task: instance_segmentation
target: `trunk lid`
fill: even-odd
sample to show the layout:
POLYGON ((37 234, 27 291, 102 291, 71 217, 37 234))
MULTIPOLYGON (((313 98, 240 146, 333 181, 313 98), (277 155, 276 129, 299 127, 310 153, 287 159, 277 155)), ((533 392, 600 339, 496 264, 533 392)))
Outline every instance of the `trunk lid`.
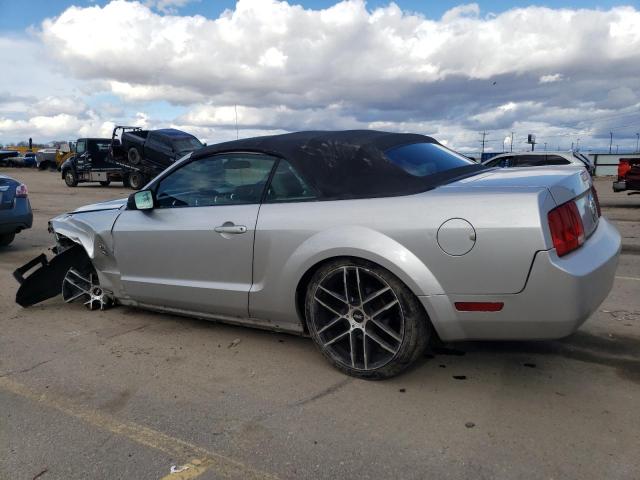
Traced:
POLYGON ((494 189, 543 188, 548 190, 557 206, 561 205, 570 201, 575 201, 577 207, 581 217, 586 238, 596 229, 599 217, 597 199, 594 194, 591 177, 585 169, 574 167, 554 167, 550 168, 534 167, 523 167, 521 168, 507 168, 497 169, 450 184, 451 186, 462 185, 473 188, 494 189))

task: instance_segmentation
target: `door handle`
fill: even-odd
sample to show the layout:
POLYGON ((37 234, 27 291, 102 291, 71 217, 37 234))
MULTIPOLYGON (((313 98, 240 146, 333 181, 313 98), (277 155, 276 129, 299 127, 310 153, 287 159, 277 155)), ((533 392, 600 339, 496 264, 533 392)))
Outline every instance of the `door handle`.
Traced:
POLYGON ((214 228, 214 232, 225 234, 242 234, 247 232, 247 227, 242 225, 237 225, 229 224, 225 223, 224 225, 218 226, 214 228))

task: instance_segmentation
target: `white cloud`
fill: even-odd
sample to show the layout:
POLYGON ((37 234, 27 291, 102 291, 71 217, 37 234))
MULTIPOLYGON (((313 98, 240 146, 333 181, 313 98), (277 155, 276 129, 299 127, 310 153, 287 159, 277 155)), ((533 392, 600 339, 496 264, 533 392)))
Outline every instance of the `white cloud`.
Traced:
MULTIPOLYGON (((502 130, 494 135, 496 146, 512 128, 537 128, 537 136, 594 130, 588 120, 629 110, 640 99, 640 11, 630 6, 606 10, 530 7, 514 9, 483 17, 477 4, 459 5, 435 20, 401 10, 395 3, 369 11, 363 0, 346 0, 319 11, 278 0, 240 0, 217 18, 160 14, 177 12, 188 0, 150 0, 141 2, 114 0, 104 6, 72 7, 42 24, 35 48, 47 50, 50 59, 42 69, 62 72, 77 88, 57 91, 39 90, 37 106, 19 118, 19 103, 0 102, 0 121, 26 122, 33 127, 38 115, 72 126, 65 114, 80 120, 83 113, 75 110, 95 92, 107 92, 125 101, 127 117, 151 125, 171 123, 204 133, 209 140, 236 134, 234 105, 238 105, 238 125, 246 132, 292 130, 311 128, 382 128, 430 133, 458 148, 478 148, 477 130, 502 130), (172 120, 156 118, 145 111, 147 103, 160 100, 186 107, 189 111, 172 120)), ((109 119, 111 109, 95 113, 94 128, 109 119)))
POLYGON ((551 83, 561 81, 563 77, 562 74, 557 73, 555 74, 550 74, 541 76, 538 82, 542 84, 547 83, 551 83))

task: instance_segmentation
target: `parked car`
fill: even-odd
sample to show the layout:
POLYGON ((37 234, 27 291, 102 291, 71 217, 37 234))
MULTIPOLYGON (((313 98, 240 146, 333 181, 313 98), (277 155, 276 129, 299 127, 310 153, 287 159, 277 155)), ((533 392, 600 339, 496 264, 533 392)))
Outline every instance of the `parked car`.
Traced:
POLYGON ((107 186, 113 181, 123 181, 126 185, 126 175, 122 168, 113 164, 107 160, 111 143, 111 139, 107 138, 82 138, 77 140, 75 156, 73 155, 63 162, 60 168, 62 178, 68 187, 76 187, 79 183, 92 182, 98 182, 103 186, 107 186))
POLYGON ((587 169, 591 176, 595 175, 595 167, 591 161, 584 155, 577 152, 546 152, 517 152, 501 154, 483 162, 484 165, 491 167, 513 168, 514 167, 536 167, 563 166, 572 165, 582 167, 587 169))
POLYGON ((137 130, 125 131, 121 137, 121 143, 122 149, 126 152, 128 161, 133 165, 138 165, 145 160, 166 167, 185 155, 193 151, 202 147, 203 145, 197 138, 192 135, 182 131, 174 129, 146 130, 137 130))
POLYGON ((32 152, 27 152, 24 154, 23 161, 23 166, 29 168, 31 168, 36 167, 37 163, 36 157, 36 153, 32 152))
POLYGON ((0 150, 0 164, 4 163, 6 159, 18 156, 20 152, 13 150, 0 150))
POLYGON ((342 372, 364 378, 384 378, 396 375, 420 358, 431 340, 552 339, 571 335, 597 308, 612 288, 621 245, 620 234, 600 213, 590 175, 584 170, 566 167, 516 169, 490 168, 477 164, 425 136, 371 131, 303 132, 234 141, 203 148, 164 171, 145 188, 126 199, 91 205, 50 220, 50 230, 58 241, 52 261, 36 259, 14 272, 21 284, 15 300, 23 307, 61 293, 66 302, 79 300, 91 308, 104 308, 115 303, 268 329, 310 335, 323 355, 342 372), (43 265, 25 279, 24 273, 38 263, 43 265))
POLYGON ((640 158, 623 158, 619 160, 617 180, 613 182, 613 188, 614 192, 626 191, 631 190, 630 194, 637 193, 634 191, 640 191, 640 158))
POLYGON ((11 150, 0 150, 0 166, 8 167, 15 166, 16 160, 19 156, 19 152, 11 150))
POLYGON ((4 175, 0 175, 0 248, 9 245, 14 239, 16 234, 25 229, 31 228, 33 219, 32 212, 28 197, 27 186, 10 177, 4 175))
POLYGON ((56 160, 58 152, 57 148, 46 148, 39 150, 36 154, 36 166, 39 170, 54 169, 56 168, 56 160))

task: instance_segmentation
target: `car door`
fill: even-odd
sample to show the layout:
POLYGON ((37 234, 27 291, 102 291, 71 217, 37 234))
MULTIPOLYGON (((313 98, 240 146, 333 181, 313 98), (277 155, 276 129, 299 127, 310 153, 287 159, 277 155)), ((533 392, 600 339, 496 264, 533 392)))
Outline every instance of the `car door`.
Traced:
POLYGON ((155 207, 150 211, 124 210, 114 225, 113 231, 115 256, 120 270, 122 286, 126 295, 143 304, 187 311, 238 317, 248 317, 248 295, 252 282, 253 243, 258 212, 265 185, 276 160, 268 155, 248 154, 221 154, 188 162, 157 181, 153 187, 155 207))

